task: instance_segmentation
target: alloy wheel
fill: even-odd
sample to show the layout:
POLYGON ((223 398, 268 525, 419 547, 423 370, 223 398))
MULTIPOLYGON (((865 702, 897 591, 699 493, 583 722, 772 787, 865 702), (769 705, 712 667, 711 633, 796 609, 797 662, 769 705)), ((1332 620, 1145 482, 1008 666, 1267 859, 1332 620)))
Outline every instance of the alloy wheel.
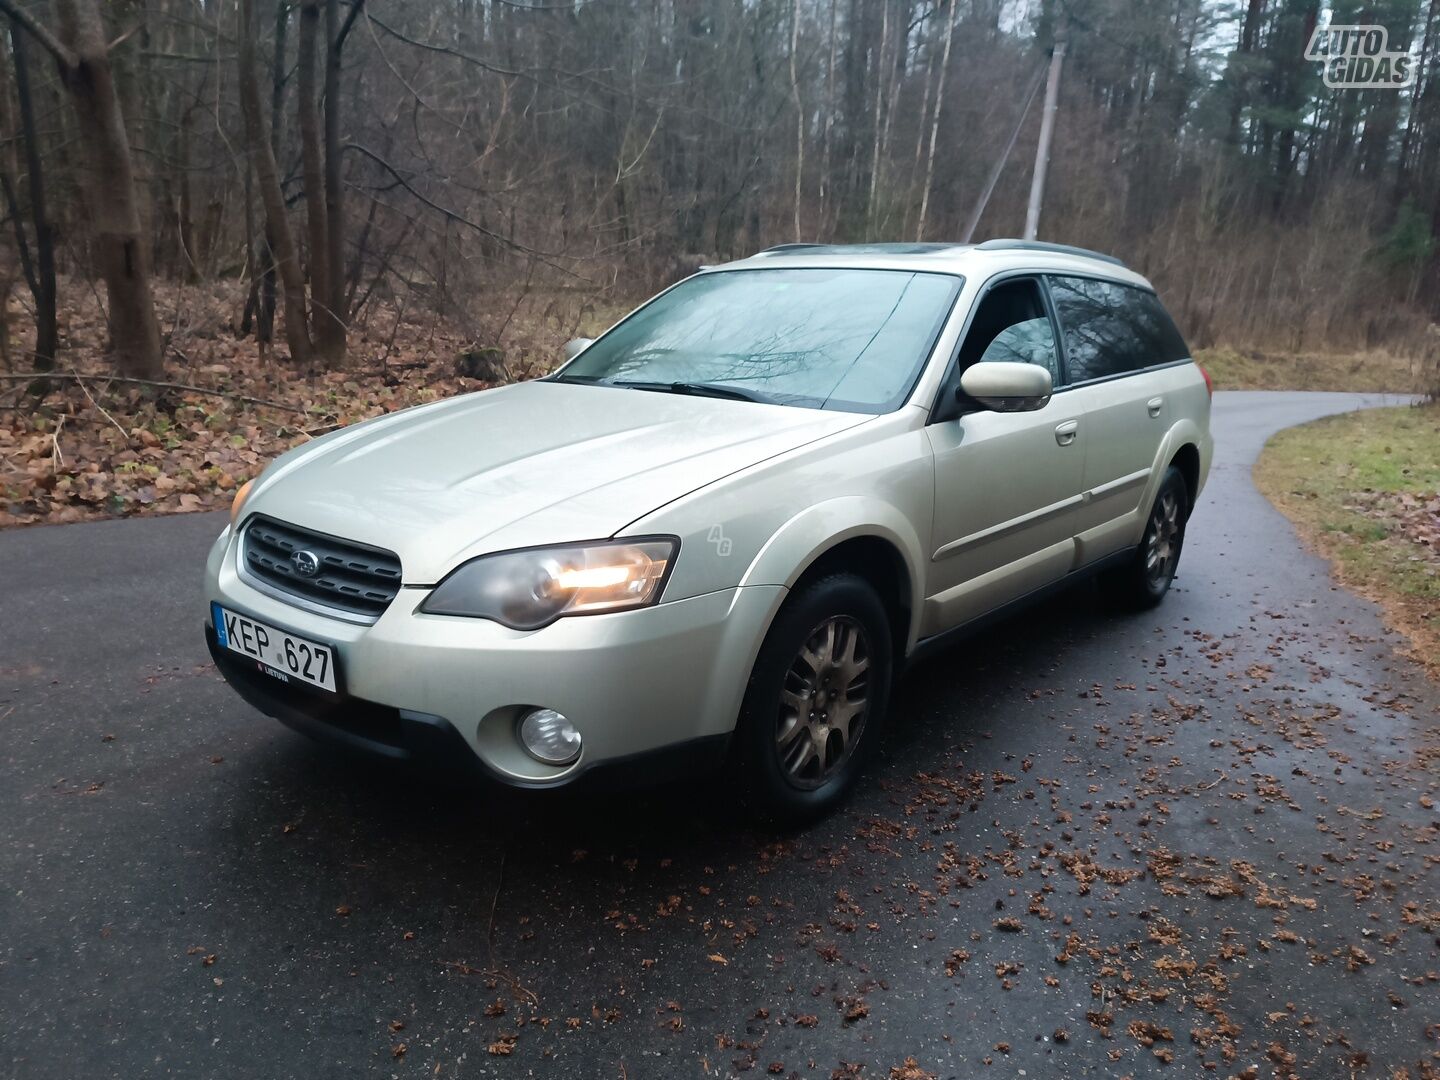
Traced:
POLYGON ((775 748, 784 778, 793 786, 808 790, 818 788, 837 773, 851 757, 864 729, 869 695, 870 642, 862 624, 852 617, 841 615, 829 617, 814 628, 785 674, 775 737, 775 748))
POLYGON ((1180 550, 1182 527, 1179 498, 1173 490, 1166 490, 1160 495, 1151 516, 1145 553, 1145 570, 1147 579, 1154 588, 1164 587, 1173 575, 1180 550))

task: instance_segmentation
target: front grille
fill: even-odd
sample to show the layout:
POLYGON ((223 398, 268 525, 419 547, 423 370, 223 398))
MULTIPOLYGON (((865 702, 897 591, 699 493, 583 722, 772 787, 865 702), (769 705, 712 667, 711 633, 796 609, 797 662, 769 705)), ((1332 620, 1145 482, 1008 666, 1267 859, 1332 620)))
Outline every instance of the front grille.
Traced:
POLYGON ((378 618, 398 592, 401 581, 401 565, 397 554, 256 516, 245 525, 241 553, 248 576, 294 597, 371 620, 378 618), (291 556, 298 552, 311 552, 319 563, 316 573, 307 576, 299 573, 291 556))

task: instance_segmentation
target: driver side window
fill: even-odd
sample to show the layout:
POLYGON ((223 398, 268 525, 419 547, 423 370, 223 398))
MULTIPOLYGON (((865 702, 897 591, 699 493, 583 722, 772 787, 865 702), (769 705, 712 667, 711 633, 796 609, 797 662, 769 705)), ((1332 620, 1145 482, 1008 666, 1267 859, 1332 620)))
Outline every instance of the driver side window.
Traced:
POLYGON ((1053 380, 1058 380, 1058 368, 1056 362, 1056 340, 1048 318, 1042 317, 1012 324, 1000 332, 989 344, 980 358, 981 362, 1019 362, 1036 364, 1050 370, 1053 380))
POLYGON ((962 372, 974 363, 997 361, 1031 363, 1048 369, 1055 387, 1062 383, 1055 333, 1043 302, 1038 281, 1029 277, 1006 281, 990 289, 980 301, 958 358, 957 371, 962 372))

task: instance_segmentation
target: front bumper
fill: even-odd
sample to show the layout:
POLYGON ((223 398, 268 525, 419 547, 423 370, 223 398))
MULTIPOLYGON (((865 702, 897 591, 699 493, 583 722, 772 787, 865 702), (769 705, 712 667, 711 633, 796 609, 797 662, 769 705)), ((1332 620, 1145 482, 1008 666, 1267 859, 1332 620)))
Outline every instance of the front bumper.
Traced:
POLYGON ((219 671, 251 705, 308 734, 382 757, 481 768, 506 784, 529 787, 568 784, 595 771, 624 782, 629 772, 651 779, 718 761, 728 743, 761 639, 786 591, 780 586, 746 586, 615 614, 564 618, 537 632, 514 631, 489 621, 422 614, 418 610, 429 589, 404 587, 376 623, 366 626, 343 622, 293 607, 250 586, 236 574, 234 542, 228 530, 213 546, 207 566, 207 599, 334 647, 346 694, 339 697, 270 679, 218 645, 207 619, 206 636, 219 671), (520 715, 533 706, 557 709, 571 719, 582 735, 581 758, 564 768, 542 764, 526 755, 514 734, 520 715))

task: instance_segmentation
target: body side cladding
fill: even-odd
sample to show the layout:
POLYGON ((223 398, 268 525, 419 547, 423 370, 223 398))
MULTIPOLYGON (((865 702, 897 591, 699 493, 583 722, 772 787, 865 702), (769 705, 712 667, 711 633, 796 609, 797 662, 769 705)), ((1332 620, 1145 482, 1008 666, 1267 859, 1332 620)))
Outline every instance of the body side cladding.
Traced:
POLYGON ((1134 556, 1134 547, 1128 547, 1070 572, 1066 576, 1001 605, 964 623, 918 641, 910 651, 907 660, 907 666, 916 664, 1051 596, 1112 567, 1123 565, 1134 556))

